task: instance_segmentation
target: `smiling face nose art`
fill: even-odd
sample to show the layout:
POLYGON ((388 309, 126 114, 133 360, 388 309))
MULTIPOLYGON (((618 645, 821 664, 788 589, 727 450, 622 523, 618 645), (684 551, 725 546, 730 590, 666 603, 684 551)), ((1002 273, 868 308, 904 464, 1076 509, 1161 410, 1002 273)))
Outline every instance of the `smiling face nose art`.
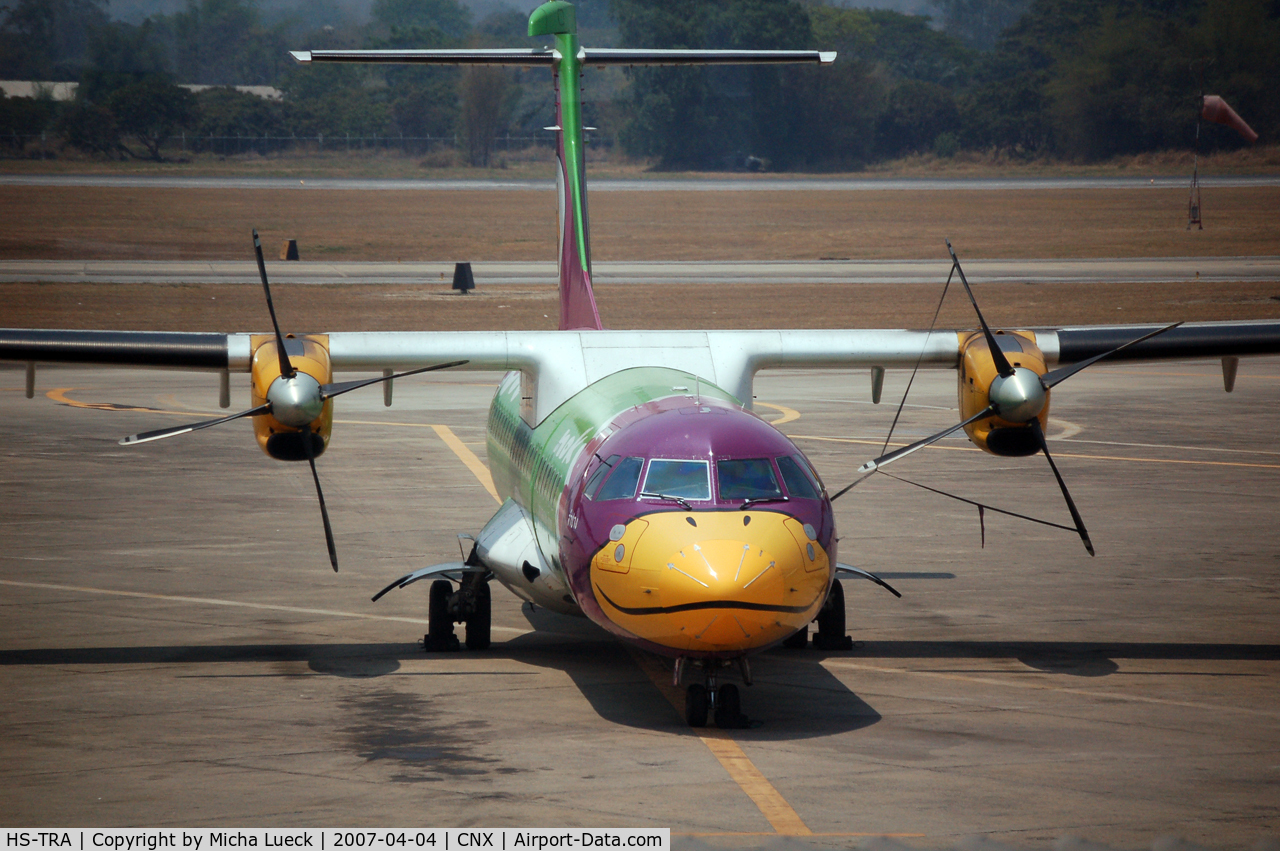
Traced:
POLYGON ((625 534, 598 551, 591 564, 592 588, 602 611, 622 629, 672 650, 715 653, 769 646, 810 622, 821 605, 830 575, 827 554, 810 537, 801 521, 780 512, 735 510, 689 513, 671 511, 646 515, 626 525, 625 534))

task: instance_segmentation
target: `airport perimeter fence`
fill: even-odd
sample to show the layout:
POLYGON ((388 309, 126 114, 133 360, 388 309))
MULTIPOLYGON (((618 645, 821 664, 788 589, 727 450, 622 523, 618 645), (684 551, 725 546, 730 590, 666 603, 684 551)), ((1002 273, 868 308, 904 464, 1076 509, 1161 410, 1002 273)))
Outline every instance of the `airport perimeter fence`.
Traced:
MULTIPOLYGON (((205 135, 182 133, 167 138, 161 146, 162 152, 170 156, 192 153, 211 153, 222 157, 253 153, 264 156, 284 152, 364 152, 394 151, 409 156, 421 156, 437 151, 467 151, 467 141, 455 135, 445 136, 369 135, 344 133, 309 135, 205 135)), ((26 158, 54 158, 63 140, 55 133, 25 135, 12 133, 0 136, 0 156, 26 158)), ((556 138, 551 132, 537 135, 503 134, 492 138, 489 154, 506 154, 537 148, 554 148, 556 138)), ((613 148, 613 138, 592 134, 586 141, 591 147, 613 148)))

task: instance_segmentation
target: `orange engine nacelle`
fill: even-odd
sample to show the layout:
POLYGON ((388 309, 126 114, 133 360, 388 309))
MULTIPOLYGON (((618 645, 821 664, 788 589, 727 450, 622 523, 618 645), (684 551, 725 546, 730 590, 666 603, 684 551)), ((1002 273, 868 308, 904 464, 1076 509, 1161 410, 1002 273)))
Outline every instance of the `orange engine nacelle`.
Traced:
MULTIPOLYGON (((961 355, 958 373, 958 398, 961 420, 967 419, 986 409, 991 402, 990 389, 998 374, 987 340, 981 331, 959 334, 961 355)), ((1003 419, 997 415, 981 419, 965 427, 965 432, 973 443, 986 452, 1001 456, 1028 456, 1040 451, 1041 444, 1029 425, 1030 413, 1027 420, 1016 422, 1003 419)), ((1034 332, 1025 331, 1010 332, 998 331, 993 334, 1011 367, 1030 370, 1038 376, 1047 372, 1044 356, 1036 344, 1034 332)), ((1047 428, 1049 404, 1048 391, 1045 391, 1044 405, 1034 417, 1039 420, 1042 431, 1047 428)))
POLYGON ((321 456, 328 444, 332 430, 333 412, 333 399, 320 400, 318 387, 333 382, 327 335, 285 336, 284 341, 289 361, 298 373, 299 390, 289 402, 299 402, 302 409, 310 402, 314 416, 305 418, 295 424, 289 424, 276 419, 275 412, 285 408, 272 386, 282 377, 275 335, 253 335, 250 340, 253 353, 251 364, 252 400, 255 407, 272 400, 273 412, 253 416, 253 424, 256 438, 263 451, 274 459, 289 461, 298 461, 321 456), (314 386, 314 399, 298 398, 299 394, 305 398, 314 386), (303 440, 310 440, 310 453, 306 444, 303 440))

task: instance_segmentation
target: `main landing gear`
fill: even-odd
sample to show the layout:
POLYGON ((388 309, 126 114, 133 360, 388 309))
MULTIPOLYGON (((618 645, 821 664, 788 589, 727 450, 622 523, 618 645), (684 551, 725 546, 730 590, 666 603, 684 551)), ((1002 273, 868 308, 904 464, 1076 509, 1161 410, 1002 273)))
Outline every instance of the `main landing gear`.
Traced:
MULTIPOLYGON (((704 672, 704 683, 693 683, 687 689, 685 695, 685 718, 689 727, 702 728, 707 725, 709 715, 714 718, 717 727, 724 729, 742 729, 750 726, 750 720, 742 713, 740 693, 736 684, 728 683, 717 685, 718 670, 731 664, 726 661, 698 660, 693 663, 704 672)), ((744 656, 737 660, 745 684, 749 686, 752 682, 749 664, 744 656)), ((681 658, 676 661, 674 683, 679 687, 685 664, 688 660, 681 658)))
POLYGON ((458 590, 454 592, 453 583, 446 579, 435 580, 429 588, 428 631, 423 640, 425 652, 457 651, 462 646, 454 631, 454 623, 465 623, 465 646, 470 650, 484 650, 490 646, 491 606, 491 593, 487 575, 476 573, 465 573, 458 590))
MULTIPOLYGON (((814 649, 825 651, 836 651, 852 649, 853 641, 846 633, 846 615, 843 588, 838 580, 833 582, 829 593, 815 620, 818 626, 813 638, 814 649)), ((781 642, 783 647, 791 649, 802 649, 808 645, 808 626, 781 642)))

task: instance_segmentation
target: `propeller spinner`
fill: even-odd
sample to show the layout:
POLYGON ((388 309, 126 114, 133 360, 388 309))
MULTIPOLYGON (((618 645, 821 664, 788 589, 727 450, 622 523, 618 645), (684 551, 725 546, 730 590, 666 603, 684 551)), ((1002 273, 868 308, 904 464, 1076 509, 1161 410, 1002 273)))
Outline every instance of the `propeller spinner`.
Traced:
MULTIPOLYGON (((278 372, 261 395, 265 402, 249 409, 229 416, 131 435, 120 440, 120 445, 134 445, 172 437, 247 417, 267 417, 287 430, 281 433, 272 428, 272 439, 296 435, 299 439, 288 441, 289 452, 272 452, 270 438, 263 447, 274 457, 308 461, 316 488, 330 561, 334 571, 338 570, 336 548, 326 505, 315 462, 315 457, 323 451, 326 439, 319 432, 328 425, 323 421, 326 404, 332 398, 368 385, 465 364, 465 359, 362 380, 323 383, 314 376, 297 368, 290 357, 287 342, 299 342, 282 334, 273 305, 258 231, 253 229, 253 240, 256 259, 273 328, 275 353, 278 358, 278 372)), ((327 373, 327 351, 323 355, 327 373)))
POLYGON ((1127 348, 1177 327, 1183 323, 1175 323, 1143 335, 1109 351, 1070 366, 1043 372, 1021 365, 1022 361, 1043 364, 1043 356, 1030 340, 1019 335, 1001 335, 992 332, 979 307, 949 239, 947 247, 953 261, 952 272, 957 273, 979 320, 986 351, 974 351, 973 356, 988 359, 996 374, 985 386, 967 387, 961 377, 962 411, 966 392, 977 402, 967 410, 979 409, 956 425, 865 463, 858 470, 864 477, 963 428, 981 447, 997 454, 1026 454, 1043 453, 1055 477, 1081 540, 1092 557, 1094 550, 1083 520, 1049 451, 1041 420, 1047 408, 1050 389, 1096 362, 1127 348), (983 420, 997 420, 999 427, 993 427, 984 438, 978 439, 970 429, 983 420), (1011 363, 1006 351, 1011 345, 1026 355, 1015 363, 1011 363), (999 431, 1002 445, 1010 448, 1007 452, 999 451, 992 437, 999 431), (1007 345, 1001 345, 1002 336, 1007 345))

